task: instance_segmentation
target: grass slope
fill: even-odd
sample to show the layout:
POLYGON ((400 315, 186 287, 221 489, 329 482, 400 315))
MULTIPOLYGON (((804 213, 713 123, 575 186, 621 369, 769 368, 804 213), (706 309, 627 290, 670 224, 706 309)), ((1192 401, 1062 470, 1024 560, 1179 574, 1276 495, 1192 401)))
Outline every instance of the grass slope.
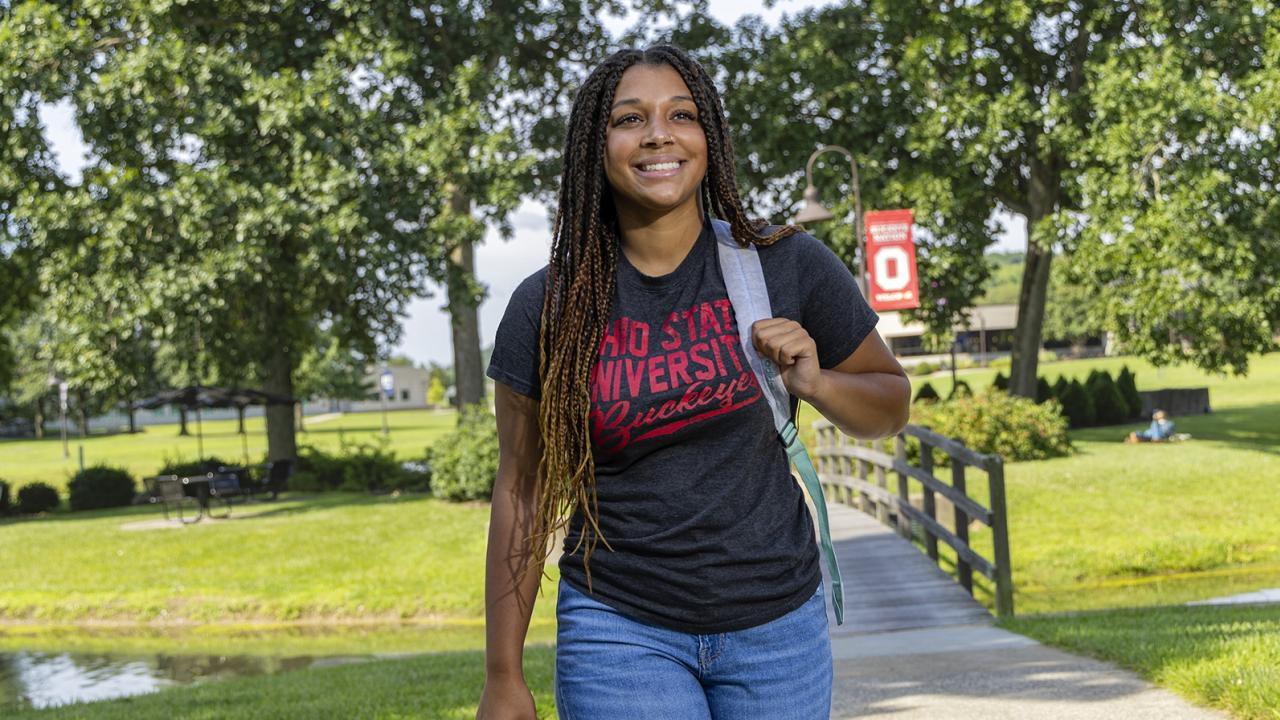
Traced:
POLYGON ((1177 607, 1104 611, 1063 616, 1022 618, 1000 624, 1066 650, 1115 662, 1160 684, 1203 703, 1229 711, 1233 717, 1249 720, 1274 720, 1280 717, 1280 607, 1273 606, 1177 607))

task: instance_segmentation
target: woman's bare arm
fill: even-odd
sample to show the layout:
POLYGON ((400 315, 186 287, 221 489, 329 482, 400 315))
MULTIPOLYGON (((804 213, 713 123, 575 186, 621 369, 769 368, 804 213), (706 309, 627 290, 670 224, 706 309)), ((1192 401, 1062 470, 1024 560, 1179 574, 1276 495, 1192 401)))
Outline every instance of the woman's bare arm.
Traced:
POLYGON ((834 368, 821 370, 819 389, 811 396, 803 398, 847 435, 867 439, 883 438, 896 434, 907 424, 910 411, 910 382, 897 360, 876 331, 872 330, 855 352, 834 368))
POLYGON ((477 718, 532 717, 533 704, 523 677, 523 647, 541 578, 541 567, 533 567, 518 581, 532 554, 528 541, 533 529, 537 494, 537 472, 542 450, 538 419, 538 401, 516 393, 503 383, 495 383, 495 406, 500 454, 492 501, 485 574, 486 621, 486 683, 477 718))

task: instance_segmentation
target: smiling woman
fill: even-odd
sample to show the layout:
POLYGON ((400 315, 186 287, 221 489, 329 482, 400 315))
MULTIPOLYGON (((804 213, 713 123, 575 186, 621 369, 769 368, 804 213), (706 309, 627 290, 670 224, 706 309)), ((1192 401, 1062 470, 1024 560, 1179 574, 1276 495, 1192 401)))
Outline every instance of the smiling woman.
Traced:
POLYGON ((905 422, 910 385, 874 329, 877 317, 862 298, 850 272, 828 248, 797 226, 771 226, 749 217, 742 206, 734 173, 734 155, 718 93, 705 69, 677 47, 659 46, 613 54, 591 73, 576 96, 565 145, 562 182, 549 263, 517 287, 498 329, 488 375, 495 380, 500 457, 492 504, 486 575, 487 671, 479 718, 534 718, 534 706, 522 676, 522 645, 551 537, 565 531, 557 608, 556 701, 560 718, 827 718, 831 706, 832 661, 814 528, 747 352, 774 362, 793 404, 804 399, 845 431, 868 438, 895 433, 905 422), (739 246, 754 245, 774 315, 752 323, 746 345, 718 261, 712 218, 723 221, 739 246))

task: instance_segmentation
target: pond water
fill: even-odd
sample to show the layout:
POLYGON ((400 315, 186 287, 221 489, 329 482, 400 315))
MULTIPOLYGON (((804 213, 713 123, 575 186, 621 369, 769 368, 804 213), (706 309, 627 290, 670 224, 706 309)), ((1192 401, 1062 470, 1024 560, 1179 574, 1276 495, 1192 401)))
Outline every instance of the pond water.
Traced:
POLYGON ((37 708, 142 694, 173 686, 220 678, 270 674, 326 665, 342 664, 409 655, 403 653, 358 655, 274 657, 235 655, 103 654, 29 651, 0 652, 0 716, 5 707, 37 708))

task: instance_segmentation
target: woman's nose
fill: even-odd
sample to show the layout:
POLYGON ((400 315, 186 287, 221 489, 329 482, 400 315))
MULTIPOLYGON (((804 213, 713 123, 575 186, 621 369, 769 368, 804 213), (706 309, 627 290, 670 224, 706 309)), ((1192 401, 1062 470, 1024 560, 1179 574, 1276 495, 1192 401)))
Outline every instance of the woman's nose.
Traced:
POLYGON ((642 142, 647 146, 663 145, 673 143, 673 138, 665 121, 660 118, 653 120, 647 127, 647 129, 642 142))

